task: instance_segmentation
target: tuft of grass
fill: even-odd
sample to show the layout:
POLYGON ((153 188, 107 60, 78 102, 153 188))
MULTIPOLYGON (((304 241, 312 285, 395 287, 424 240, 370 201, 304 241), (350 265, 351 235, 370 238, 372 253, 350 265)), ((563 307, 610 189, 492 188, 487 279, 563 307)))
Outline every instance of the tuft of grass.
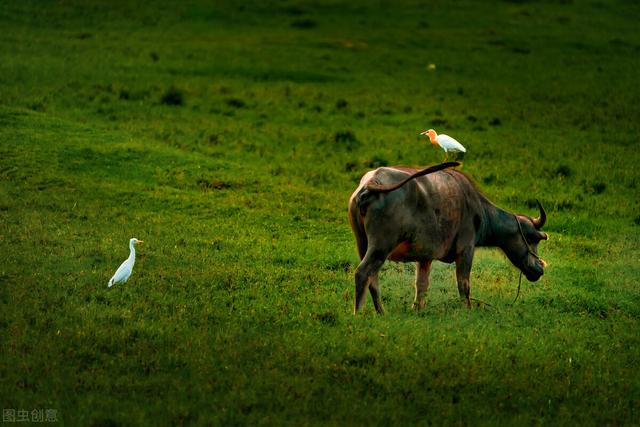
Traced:
POLYGON ((301 29, 311 29, 316 28, 318 24, 316 20, 309 18, 301 18, 295 20, 291 22, 290 26, 294 28, 301 29))
POLYGON ((184 93, 179 89, 175 87, 171 86, 164 93, 161 98, 161 103, 167 105, 178 106, 182 106, 184 103, 184 93))
POLYGON ((367 162, 367 166, 370 168, 376 168, 380 167, 387 166, 389 165, 389 161, 385 158, 381 156, 376 155, 367 162))
POLYGON ((570 166, 565 164, 563 164, 559 166, 554 170, 554 175, 565 178, 572 176, 573 172, 570 166))
POLYGON ((226 105, 227 105, 234 108, 243 108, 247 105, 246 104, 242 99, 236 98, 228 98, 224 101, 226 105))
POLYGON ((588 190, 594 194, 601 194, 606 190, 607 186, 607 184, 603 182, 597 181, 599 182, 594 182, 593 184, 589 185, 588 190))
POLYGON ((343 99, 340 99, 336 101, 336 108, 340 110, 340 109, 344 109, 348 106, 348 102, 347 101, 343 99))
POLYGON ((337 146, 346 148, 349 152, 354 150, 361 145, 355 134, 352 130, 345 130, 343 131, 339 131, 335 132, 333 136, 333 140, 337 146))

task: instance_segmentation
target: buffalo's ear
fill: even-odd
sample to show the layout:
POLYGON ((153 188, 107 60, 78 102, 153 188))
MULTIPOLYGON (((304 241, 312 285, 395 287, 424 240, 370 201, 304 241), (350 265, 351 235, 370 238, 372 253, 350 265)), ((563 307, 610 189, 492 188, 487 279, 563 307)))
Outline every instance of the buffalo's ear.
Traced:
POLYGON ((539 241, 540 240, 548 240, 548 234, 543 232, 537 232, 536 235, 539 241))
POLYGON ((544 209, 542 205, 539 200, 535 199, 538 205, 540 213, 540 216, 532 219, 532 222, 534 226, 537 230, 539 230, 543 227, 546 222, 547 217, 544 209))

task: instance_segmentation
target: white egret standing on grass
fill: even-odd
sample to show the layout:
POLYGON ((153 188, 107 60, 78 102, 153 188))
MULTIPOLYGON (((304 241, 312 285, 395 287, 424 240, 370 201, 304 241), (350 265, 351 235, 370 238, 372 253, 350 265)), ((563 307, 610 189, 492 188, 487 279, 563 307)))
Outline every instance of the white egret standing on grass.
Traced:
POLYGON ((448 135, 442 134, 438 135, 432 128, 428 130, 423 132, 419 135, 427 135, 433 145, 439 145, 445 152, 445 161, 447 160, 449 152, 460 153, 465 153, 466 151, 465 147, 456 140, 448 135))
POLYGON ((130 252, 129 256, 119 267, 116 271, 112 278, 109 280, 108 287, 111 287, 115 284, 127 282, 132 272, 133 267, 135 262, 135 245, 144 242, 135 238, 131 238, 129 242, 130 252))

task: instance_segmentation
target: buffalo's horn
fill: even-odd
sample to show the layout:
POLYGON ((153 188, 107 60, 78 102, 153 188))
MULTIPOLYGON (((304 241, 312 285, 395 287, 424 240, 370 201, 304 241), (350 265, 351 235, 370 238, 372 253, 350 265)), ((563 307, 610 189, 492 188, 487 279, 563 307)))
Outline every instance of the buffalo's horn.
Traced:
POLYGON ((540 213, 540 217, 532 219, 533 224, 536 229, 540 229, 545 225, 547 216, 545 211, 542 205, 539 200, 535 199, 538 205, 540 213))

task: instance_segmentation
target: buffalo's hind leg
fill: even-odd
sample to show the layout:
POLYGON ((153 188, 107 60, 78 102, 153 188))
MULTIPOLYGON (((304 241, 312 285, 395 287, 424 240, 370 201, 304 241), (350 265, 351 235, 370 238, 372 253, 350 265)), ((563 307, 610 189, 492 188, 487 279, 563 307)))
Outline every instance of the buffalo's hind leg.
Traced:
POLYGON ((379 287, 378 273, 376 273, 371 279, 369 286, 369 290, 372 297, 375 308, 378 314, 384 314, 384 311, 381 300, 380 285, 379 287))
MULTIPOLYGON (((369 290, 372 297, 375 308, 378 314, 384 314, 384 310, 381 302, 381 298, 379 282, 378 277, 378 271, 370 279, 369 286, 369 290)), ((367 245, 367 240, 365 234, 357 243, 358 251, 359 256, 362 261, 366 255, 367 245)))
POLYGON ((460 296, 463 300, 467 308, 471 308, 470 299, 470 285, 469 281, 473 258, 474 250, 473 246, 465 249, 456 257, 456 272, 458 288, 460 296))
POLYGON ((416 270, 415 297, 413 305, 413 308, 418 310, 424 308, 426 304, 424 299, 424 295, 427 291, 429 286, 429 277, 430 269, 432 264, 432 260, 425 260, 417 263, 416 270))
POLYGON ((356 269, 355 276, 355 303, 354 314, 361 310, 365 303, 366 297, 366 291, 368 287, 374 300, 374 304, 378 313, 381 313, 382 307, 380 301, 380 292, 377 278, 378 273, 384 262, 389 252, 373 250, 370 245, 366 254, 356 269))

